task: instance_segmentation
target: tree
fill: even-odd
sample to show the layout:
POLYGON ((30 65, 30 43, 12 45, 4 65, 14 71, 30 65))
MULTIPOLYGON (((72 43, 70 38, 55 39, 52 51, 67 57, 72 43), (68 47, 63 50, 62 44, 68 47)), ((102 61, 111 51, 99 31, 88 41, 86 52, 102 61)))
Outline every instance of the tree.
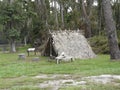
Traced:
POLYGON ((113 18, 112 14, 112 10, 110 2, 110 0, 102 0, 102 2, 104 14, 105 21, 106 31, 108 39, 109 46, 110 50, 110 54, 111 60, 115 59, 116 60, 120 59, 120 49, 119 51, 117 36, 116 32, 116 28, 113 18))
POLYGON ((26 46, 28 41, 30 40, 28 40, 30 33, 31 31, 32 33, 33 27, 33 18, 36 18, 37 14, 35 11, 34 5, 35 7, 35 2, 33 1, 28 1, 24 0, 22 1, 21 1, 23 5, 24 21, 24 24, 22 30, 21 31, 21 35, 20 35, 22 42, 24 42, 25 47, 26 46))
POLYGON ((10 52, 16 52, 16 50, 15 43, 17 39, 19 39, 21 27, 23 26, 24 22, 24 16, 22 12, 22 6, 20 2, 16 1, 13 2, 13 0, 9 0, 9 2, 5 3, 7 2, 2 2, 3 5, 2 6, 0 12, 1 13, 0 16, 1 17, 0 20, 1 18, 0 23, 4 26, 3 31, 5 36, 8 40, 10 44, 10 52))
POLYGON ((86 38, 90 38, 91 36, 91 25, 90 18, 89 18, 91 13, 91 9, 93 2, 93 0, 87 0, 85 4, 84 1, 85 0, 82 0, 82 7, 83 13, 85 20, 86 30, 85 34, 86 38), (88 10, 87 12, 85 5, 86 4, 87 4, 88 10))
POLYGON ((49 10, 49 6, 48 5, 49 1, 47 0, 35 0, 35 8, 39 18, 41 20, 41 24, 42 22, 44 26, 45 24, 45 28, 48 28, 48 18, 49 12, 48 13, 47 8, 49 10))

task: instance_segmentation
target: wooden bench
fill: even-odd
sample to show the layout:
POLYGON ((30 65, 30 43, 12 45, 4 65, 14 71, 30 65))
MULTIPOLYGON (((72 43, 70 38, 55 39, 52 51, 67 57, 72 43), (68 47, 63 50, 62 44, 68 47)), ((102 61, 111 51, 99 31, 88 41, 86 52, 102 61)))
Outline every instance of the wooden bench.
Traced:
POLYGON ((27 51, 29 57, 29 52, 34 52, 35 56, 36 54, 36 49, 34 48, 28 48, 27 51))

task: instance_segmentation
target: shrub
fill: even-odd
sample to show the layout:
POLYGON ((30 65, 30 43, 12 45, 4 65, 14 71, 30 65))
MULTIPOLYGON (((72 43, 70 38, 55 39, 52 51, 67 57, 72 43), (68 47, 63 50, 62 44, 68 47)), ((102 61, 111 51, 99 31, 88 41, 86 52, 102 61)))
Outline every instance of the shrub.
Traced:
POLYGON ((103 36, 96 36, 94 37, 93 37, 89 39, 91 47, 92 47, 93 51, 97 54, 108 54, 109 52, 108 43, 107 42, 107 38, 103 36))
MULTIPOLYGON (((97 54, 109 54, 109 49, 107 37, 103 36, 95 36, 89 39, 91 47, 92 47, 93 51, 97 54)), ((119 48, 120 46, 120 37, 118 37, 119 39, 118 38, 119 44, 119 48)))

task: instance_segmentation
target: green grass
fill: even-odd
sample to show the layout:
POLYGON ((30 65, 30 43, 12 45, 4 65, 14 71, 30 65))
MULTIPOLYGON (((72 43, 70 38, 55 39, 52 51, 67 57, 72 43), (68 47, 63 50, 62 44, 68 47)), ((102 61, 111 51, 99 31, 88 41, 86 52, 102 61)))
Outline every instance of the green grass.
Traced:
POLYGON ((21 88, 25 87, 26 89, 27 86, 36 87, 34 85, 41 83, 44 81, 48 80, 50 79, 40 79, 42 78, 38 79, 40 78, 25 77, 20 77, 16 78, 1 78, 0 81, 1 81, 0 84, 0 89, 3 88, 19 88, 23 87, 21 88))
MULTIPOLYGON (((83 77, 92 75, 111 74, 120 75, 120 63, 119 61, 115 62, 110 61, 109 56, 107 55, 99 55, 95 58, 94 59, 80 60, 78 59, 73 62, 61 62, 60 64, 56 64, 56 62, 55 61, 49 62, 47 57, 43 57, 39 56, 41 60, 37 61, 32 61, 32 57, 37 57, 32 54, 34 53, 30 53, 30 56, 25 59, 27 60, 18 60, 18 56, 19 52, 17 53, 0 53, 0 89, 12 88, 10 89, 13 90, 42 90, 37 87, 33 86, 44 81, 46 81, 46 79, 34 79, 30 77, 41 74, 72 74, 74 75, 83 77)), ((94 85, 96 86, 91 85, 87 85, 89 86, 85 88, 87 89, 83 89, 82 87, 74 87, 74 86, 62 88, 59 90, 119 90, 120 87, 116 86, 117 87, 110 85, 103 85, 103 89, 100 85, 94 85), (108 87, 114 88, 116 89, 108 89, 108 87), (96 88, 100 88, 101 89, 96 89, 96 88)), ((43 90, 49 90, 49 88, 47 88, 43 90)), ((118 82, 120 81, 115 81, 118 82)))
POLYGON ((120 74, 120 62, 113 62, 109 60, 109 56, 107 55, 99 55, 95 58, 94 59, 80 60, 76 60, 73 62, 61 62, 61 64, 56 64, 54 60, 54 62, 48 62, 48 58, 44 57, 40 57, 40 61, 32 61, 32 58, 36 56, 31 56, 26 58, 26 60, 18 60, 18 53, 14 54, 5 54, 1 53, 0 56, 0 78, 6 78, 13 77, 26 76, 37 75, 41 73, 46 74, 79 74, 83 76, 93 75, 106 74, 120 74))

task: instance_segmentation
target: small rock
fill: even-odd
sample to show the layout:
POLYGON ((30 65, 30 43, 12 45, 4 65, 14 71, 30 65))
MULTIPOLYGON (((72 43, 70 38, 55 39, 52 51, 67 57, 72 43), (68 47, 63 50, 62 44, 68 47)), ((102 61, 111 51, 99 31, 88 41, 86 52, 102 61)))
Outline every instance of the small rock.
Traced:
POLYGON ((35 57, 31 60, 34 61, 39 61, 41 59, 39 57, 35 57))
POLYGON ((26 57, 27 56, 23 53, 19 54, 18 55, 18 59, 20 60, 21 59, 25 59, 26 57))

